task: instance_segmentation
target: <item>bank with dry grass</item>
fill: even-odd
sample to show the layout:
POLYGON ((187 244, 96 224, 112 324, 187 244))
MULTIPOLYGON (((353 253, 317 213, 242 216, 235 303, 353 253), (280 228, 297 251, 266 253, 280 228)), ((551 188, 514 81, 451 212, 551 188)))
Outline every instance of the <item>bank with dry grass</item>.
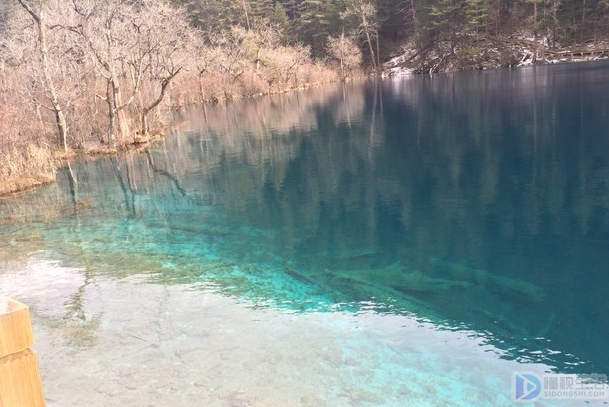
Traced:
POLYGON ((7 151, 3 151, 0 156, 0 198, 11 196, 28 191, 34 188, 55 182, 56 166, 52 151, 47 146, 38 146, 33 143, 21 149, 15 148, 7 151))
POLYGON ((0 44, 0 195, 9 195, 54 181, 56 170, 73 154, 108 155, 127 149, 141 148, 163 132, 168 111, 189 105, 288 92, 339 80, 333 61, 314 60, 310 47, 287 39, 284 29, 267 20, 253 21, 246 27, 236 25, 224 30, 205 32, 190 25, 186 10, 164 1, 84 0, 59 0, 54 2, 22 2, 14 8, 7 23, 1 27, 3 37, 0 44))

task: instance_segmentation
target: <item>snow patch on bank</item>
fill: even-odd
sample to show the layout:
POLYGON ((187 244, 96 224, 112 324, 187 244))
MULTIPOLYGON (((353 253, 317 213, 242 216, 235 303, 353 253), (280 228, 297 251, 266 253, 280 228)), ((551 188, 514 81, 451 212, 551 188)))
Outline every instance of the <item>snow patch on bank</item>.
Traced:
POLYGON ((396 54, 383 64, 384 69, 383 76, 400 76, 411 75, 415 73, 427 73, 479 69, 488 69, 504 67, 521 67, 542 64, 595 61, 609 58, 609 41, 598 41, 580 46, 565 47, 561 44, 554 43, 548 38, 541 38, 537 41, 528 33, 523 32, 504 38, 483 39, 479 40, 470 38, 452 52, 446 44, 439 44, 435 47, 424 50, 418 50, 414 43, 410 42, 401 46, 396 54))

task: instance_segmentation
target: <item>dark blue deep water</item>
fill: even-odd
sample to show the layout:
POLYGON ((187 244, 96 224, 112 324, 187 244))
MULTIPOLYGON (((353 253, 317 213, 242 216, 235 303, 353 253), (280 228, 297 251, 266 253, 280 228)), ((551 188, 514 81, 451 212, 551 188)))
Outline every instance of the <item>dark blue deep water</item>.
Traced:
POLYGON ((177 115, 175 132, 145 152, 73 165, 79 183, 72 193, 64 171, 57 184, 12 201, 0 202, 2 251, 44 250, 44 256, 75 266, 86 264, 89 273, 119 277, 142 273, 163 284, 208 283, 222 293, 267 307, 300 311, 320 311, 372 309, 379 312, 412 315, 446 328, 478 331, 504 352, 503 358, 546 363, 558 372, 609 374, 609 92, 609 64, 603 62, 395 79, 326 87, 305 92, 194 109, 177 115))

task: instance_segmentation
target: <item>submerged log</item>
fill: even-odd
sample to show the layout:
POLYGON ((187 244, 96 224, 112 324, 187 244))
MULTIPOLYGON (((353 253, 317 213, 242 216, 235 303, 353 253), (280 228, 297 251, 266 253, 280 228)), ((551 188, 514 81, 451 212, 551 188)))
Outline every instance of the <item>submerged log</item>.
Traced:
POLYGON ((468 281, 472 283, 501 295, 514 295, 532 302, 541 302, 545 297, 545 293, 543 289, 532 283, 523 280, 497 275, 487 270, 478 269, 461 264, 438 258, 430 258, 430 264, 435 267, 441 270, 453 279, 464 281, 468 281))
POLYGON ((16 407, 20 406, 35 407, 45 407, 45 402, 36 354, 30 349, 34 342, 28 307, 21 303, 0 295, 0 407, 16 407))

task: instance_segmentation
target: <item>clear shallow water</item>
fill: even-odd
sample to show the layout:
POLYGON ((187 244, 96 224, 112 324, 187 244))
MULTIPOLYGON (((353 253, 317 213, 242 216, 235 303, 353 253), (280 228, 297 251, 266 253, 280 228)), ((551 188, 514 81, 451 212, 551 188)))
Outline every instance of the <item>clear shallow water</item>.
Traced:
MULTIPOLYGON (((504 406, 513 405, 509 391, 511 374, 522 367, 519 363, 500 358, 501 353, 476 332, 439 330, 435 324, 406 316, 369 311, 349 312, 288 312, 272 307, 260 308, 214 292, 207 287, 150 284, 142 275, 115 280, 100 276, 87 280, 82 270, 63 267, 56 262, 31 259, 19 265, 21 272, 3 276, 3 289, 31 303, 42 373, 49 406, 92 406, 125 405, 136 407, 202 405, 215 407, 236 406, 272 407, 293 406, 504 406)), ((527 370, 541 373, 548 367, 540 364, 527 364, 527 370)), ((550 404, 560 406, 587 405, 570 401, 550 404)))
MULTIPOLYGON (((37 309, 40 335, 63 353, 95 351, 97 362, 139 358, 135 350, 143 335, 160 335, 168 346, 154 344, 170 356, 150 353, 144 364, 163 370, 174 352, 184 352, 184 338, 192 347, 216 329, 237 329, 239 339, 249 335, 244 319, 260 321, 264 329, 233 349, 241 356, 230 360, 252 366, 261 364, 273 371, 267 393, 298 383, 298 368, 317 376, 310 388, 318 388, 333 375, 331 366, 314 373, 322 353, 304 356, 295 365, 288 355, 305 347, 299 332, 315 331, 310 339, 331 354, 355 353, 361 364, 361 376, 352 374, 346 355, 334 359, 334 369, 346 368, 346 376, 328 385, 320 400, 346 406, 350 389, 363 388, 368 393, 354 397, 376 405, 401 405, 410 398, 440 405, 501 405, 508 402, 511 371, 518 370, 609 374, 607 276, 609 261, 609 133, 609 65, 603 63, 449 75, 334 87, 285 96, 212 107, 183 114, 177 134, 154 146, 148 153, 85 163, 74 168, 80 182, 73 194, 64 174, 58 184, 13 201, 0 202, 2 270, 0 290, 24 299, 37 309), (167 297, 167 311, 179 306, 203 313, 207 301, 218 301, 215 329, 188 330, 192 313, 165 327, 153 309, 167 297), (114 343, 115 327, 142 320, 120 343, 114 343), (352 331, 371 323, 375 333, 350 341, 352 331), (135 303, 128 314, 121 314, 114 304, 118 298, 135 303), (414 371, 424 387, 415 394, 407 392, 414 371), (283 329, 285 337, 262 335, 283 329), (28 284, 21 284, 19 270, 24 269, 28 284), (273 349, 286 357, 273 359, 273 349), (261 341, 272 345, 259 350, 261 341)), ((223 389, 221 394, 205 393, 208 399, 227 406, 238 387, 225 382, 192 388, 192 396, 213 387, 223 389)), ((203 366, 181 358, 176 369, 185 373, 185 387, 203 366)), ((69 398, 69 382, 52 381, 57 392, 69 398)), ((136 373, 116 371, 108 374, 129 381, 136 373)), ((58 359, 42 360, 51 369, 61 369, 58 359)), ((129 390, 118 386, 113 397, 127 397, 129 390)), ((218 346, 227 338, 213 336, 208 344, 218 346)), ((308 390, 300 387, 293 396, 309 397, 308 390)), ((152 389, 138 396, 162 397, 152 389)))

